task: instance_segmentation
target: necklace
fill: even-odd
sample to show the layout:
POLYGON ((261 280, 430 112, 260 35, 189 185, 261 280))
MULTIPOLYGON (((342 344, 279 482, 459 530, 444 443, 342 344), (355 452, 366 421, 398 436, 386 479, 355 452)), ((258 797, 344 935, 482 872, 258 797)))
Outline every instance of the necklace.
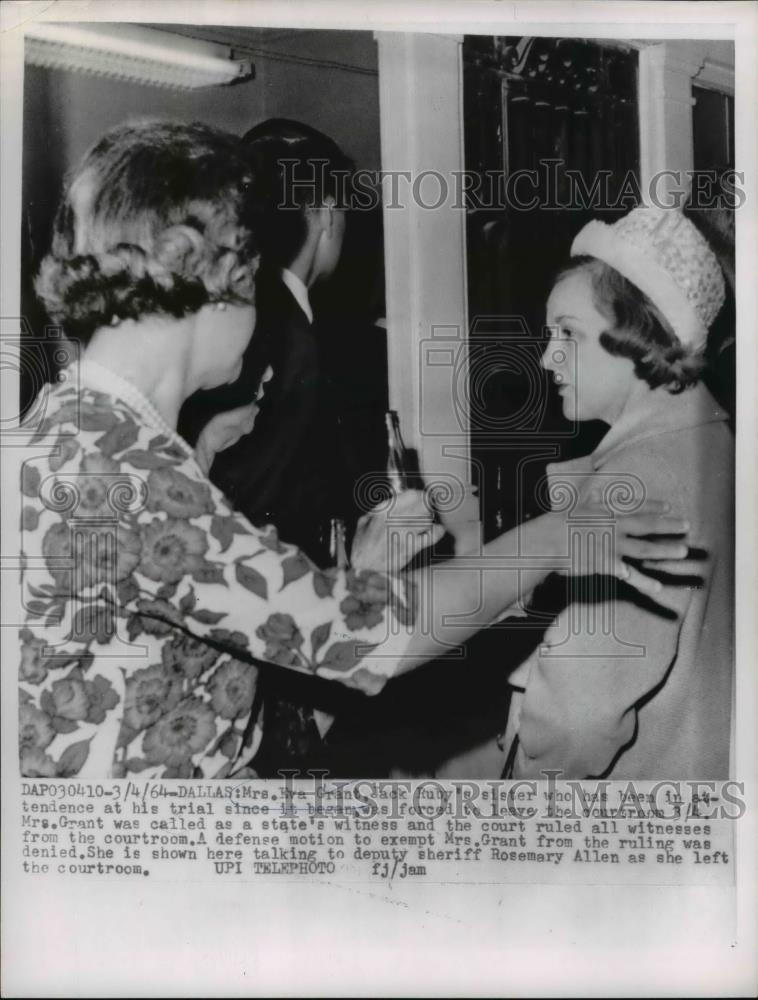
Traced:
MULTIPOLYGON (((141 416, 143 420, 174 442, 190 457, 194 457, 194 451, 189 445, 165 420, 151 401, 136 385, 97 362, 85 359, 78 366, 78 377, 82 388, 85 384, 90 387, 121 399, 141 416)), ((72 383, 76 380, 71 378, 72 383)))

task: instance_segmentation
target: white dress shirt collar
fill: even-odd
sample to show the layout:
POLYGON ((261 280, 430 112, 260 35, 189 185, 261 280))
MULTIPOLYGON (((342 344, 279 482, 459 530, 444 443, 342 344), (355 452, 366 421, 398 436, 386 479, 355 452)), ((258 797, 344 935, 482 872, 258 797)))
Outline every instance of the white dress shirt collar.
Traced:
POLYGON ((298 276, 287 268, 283 268, 281 272, 281 277, 283 282, 290 291, 310 323, 313 323, 313 314, 309 299, 308 290, 306 286, 298 276))

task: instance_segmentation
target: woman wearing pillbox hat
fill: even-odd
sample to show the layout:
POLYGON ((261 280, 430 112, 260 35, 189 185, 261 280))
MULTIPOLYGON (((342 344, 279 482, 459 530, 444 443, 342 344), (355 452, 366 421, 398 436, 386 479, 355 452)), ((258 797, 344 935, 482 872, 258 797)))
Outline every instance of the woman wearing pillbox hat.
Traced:
POLYGON ((678 589, 670 603, 676 614, 611 582, 593 594, 571 582, 573 593, 546 633, 545 644, 512 674, 513 695, 503 748, 506 775, 534 778, 547 769, 561 769, 568 778, 723 778, 728 777, 733 663, 733 443, 726 416, 700 382, 707 333, 724 301, 724 279, 713 252, 697 228, 678 211, 640 206, 612 226, 593 220, 573 239, 571 264, 559 274, 547 303, 548 344, 541 363, 553 375, 568 420, 601 419, 611 426, 593 455, 548 467, 549 496, 569 487, 580 499, 594 495, 622 502, 626 510, 644 496, 664 496, 690 524, 693 543, 709 553, 698 589, 678 589))

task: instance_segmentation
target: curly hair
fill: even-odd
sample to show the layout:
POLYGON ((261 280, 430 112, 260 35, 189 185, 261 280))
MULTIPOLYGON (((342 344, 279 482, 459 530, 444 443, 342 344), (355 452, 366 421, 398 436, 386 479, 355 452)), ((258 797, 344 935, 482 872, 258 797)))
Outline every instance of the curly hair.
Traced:
POLYGON ((587 274, 591 282, 596 309, 611 322, 611 327, 600 335, 600 343, 611 355, 625 357, 633 362, 636 376, 653 388, 664 386, 674 395, 699 380, 705 365, 702 349, 696 350, 681 343, 665 317, 643 292, 611 266, 596 258, 587 256, 576 256, 556 277, 555 284, 572 274, 579 272, 587 274))
POLYGON ((122 124, 110 130, 89 150, 71 178, 56 214, 50 253, 43 260, 34 286, 51 319, 62 325, 68 334, 86 341, 100 326, 157 313, 179 318, 197 311, 207 302, 254 302, 256 203, 253 171, 240 157, 237 138, 201 124, 146 120, 122 124))

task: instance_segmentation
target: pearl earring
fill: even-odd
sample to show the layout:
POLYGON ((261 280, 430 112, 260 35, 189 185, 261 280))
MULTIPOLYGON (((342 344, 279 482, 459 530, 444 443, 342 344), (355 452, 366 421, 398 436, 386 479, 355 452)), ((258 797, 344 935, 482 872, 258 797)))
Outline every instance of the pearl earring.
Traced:
POLYGON ((217 305, 216 306, 219 311, 225 311, 228 305, 224 302, 219 302, 215 304, 217 305))

